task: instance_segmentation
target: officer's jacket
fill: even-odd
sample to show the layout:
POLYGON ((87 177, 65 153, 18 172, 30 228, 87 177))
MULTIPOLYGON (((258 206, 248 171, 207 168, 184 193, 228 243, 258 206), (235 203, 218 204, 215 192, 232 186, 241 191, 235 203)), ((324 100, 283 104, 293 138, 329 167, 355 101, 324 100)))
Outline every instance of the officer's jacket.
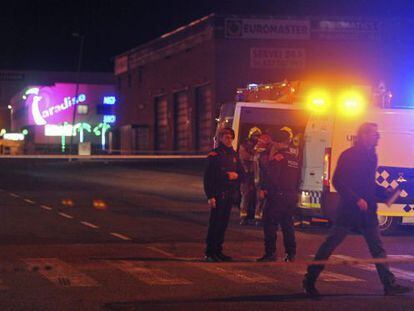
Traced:
POLYGON ((221 194, 228 191, 238 191, 242 180, 243 180, 245 175, 238 155, 231 146, 231 149, 221 144, 217 148, 213 149, 207 156, 207 165, 204 174, 204 187, 205 193, 208 199, 219 196, 221 194), (227 172, 235 172, 239 175, 237 180, 229 180, 227 172))
POLYGON ((261 163, 261 170, 262 174, 261 188, 270 192, 294 193, 298 191, 299 181, 300 176, 299 163, 296 156, 290 153, 288 149, 284 150, 280 150, 274 153, 271 153, 267 164, 261 163))
POLYGON ((338 208, 337 223, 345 225, 360 225, 363 221, 363 225, 372 224, 376 224, 377 197, 379 188, 376 184, 375 180, 375 176, 377 165, 377 156, 374 148, 369 150, 363 146, 357 145, 344 151, 340 156, 332 180, 333 185, 340 196, 340 202, 338 208), (361 198, 365 200, 368 204, 368 212, 362 212, 356 203, 361 198))
POLYGON ((246 173, 250 173, 250 174, 254 172, 254 158, 256 153, 255 150, 255 146, 251 141, 247 140, 240 145, 239 152, 239 156, 243 167, 246 173))

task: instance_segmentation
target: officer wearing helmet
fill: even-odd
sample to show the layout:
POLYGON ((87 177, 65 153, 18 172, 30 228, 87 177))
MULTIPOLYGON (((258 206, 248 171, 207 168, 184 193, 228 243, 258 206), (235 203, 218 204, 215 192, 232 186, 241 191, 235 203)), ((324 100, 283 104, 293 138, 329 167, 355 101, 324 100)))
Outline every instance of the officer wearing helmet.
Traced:
POLYGON ((231 257, 224 254, 222 248, 226 229, 228 225, 232 207, 239 197, 240 184, 244 177, 244 172, 239 159, 238 155, 233 148, 232 143, 235 137, 234 129, 228 128, 224 128, 219 131, 219 145, 208 154, 207 159, 207 165, 204 174, 204 188, 210 209, 210 214, 209 225, 206 240, 205 260, 209 262, 228 261, 232 261, 231 257))
POLYGON ((244 181, 241 186, 241 190, 240 219, 240 225, 247 225, 249 220, 253 220, 254 216, 254 211, 256 200, 256 190, 254 180, 254 164, 256 153, 257 153, 255 147, 258 141, 260 136, 262 135, 262 131, 258 127, 254 127, 249 130, 248 134, 248 138, 240 145, 239 152, 240 159, 245 173, 245 177, 244 181))
POLYGON ((290 152, 289 145, 291 136, 289 132, 284 130, 279 130, 274 137, 274 143, 269 155, 269 160, 267 164, 261 166, 261 171, 263 176, 261 183, 262 195, 267 197, 267 202, 263 212, 263 223, 265 252, 263 256, 257 260, 260 262, 271 261, 276 261, 276 235, 279 224, 282 229, 285 252, 285 261, 294 261, 296 253, 296 245, 293 221, 293 217, 296 207, 300 173, 298 160, 296 156, 290 152))

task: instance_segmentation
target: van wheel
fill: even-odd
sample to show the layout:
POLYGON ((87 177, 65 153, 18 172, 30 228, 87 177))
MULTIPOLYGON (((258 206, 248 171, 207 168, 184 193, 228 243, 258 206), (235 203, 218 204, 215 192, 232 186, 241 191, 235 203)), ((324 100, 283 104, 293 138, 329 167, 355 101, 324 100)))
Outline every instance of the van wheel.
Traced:
POLYGON ((379 227, 380 231, 382 235, 387 235, 393 233, 398 228, 402 221, 402 217, 398 217, 384 216, 378 215, 379 227))

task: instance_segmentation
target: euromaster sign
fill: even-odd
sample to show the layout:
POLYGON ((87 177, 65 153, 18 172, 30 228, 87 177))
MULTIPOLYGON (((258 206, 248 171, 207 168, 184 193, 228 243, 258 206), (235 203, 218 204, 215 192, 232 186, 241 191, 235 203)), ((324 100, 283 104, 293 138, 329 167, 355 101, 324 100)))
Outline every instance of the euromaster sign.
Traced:
POLYGON ((298 40, 306 40, 310 39, 310 22, 307 20, 296 20, 266 19, 250 19, 230 18, 225 20, 225 37, 231 39, 275 39, 298 40))

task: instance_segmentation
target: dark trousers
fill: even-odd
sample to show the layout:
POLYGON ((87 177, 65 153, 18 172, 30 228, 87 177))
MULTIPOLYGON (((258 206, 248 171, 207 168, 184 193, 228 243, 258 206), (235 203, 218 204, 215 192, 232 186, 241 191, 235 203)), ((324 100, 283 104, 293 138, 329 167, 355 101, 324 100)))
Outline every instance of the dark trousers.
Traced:
POLYGON ((210 215, 209 224, 206 241, 206 248, 205 252, 206 256, 214 255, 222 252, 222 247, 224 240, 226 230, 230 219, 231 210, 234 200, 232 197, 224 196, 216 199, 216 208, 211 208, 210 215))
MULTIPOLYGON (((349 228, 341 226, 335 226, 331 233, 320 247, 315 256, 314 260, 327 260, 333 252, 342 242, 350 231, 349 228)), ((362 235, 363 235, 373 258, 386 258, 386 252, 383 247, 379 231, 378 226, 369 226, 365 228, 361 228, 362 235)), ((387 286, 395 282, 395 278, 389 269, 388 264, 376 264, 376 268, 380 279, 383 285, 387 286)), ((310 282, 314 283, 324 268, 324 265, 309 265, 307 272, 307 278, 310 282)))
POLYGON ((295 232, 293 222, 293 213, 296 201, 295 196, 291 197, 288 195, 269 195, 266 206, 264 207, 262 223, 263 222, 265 254, 270 256, 275 254, 276 252, 277 231, 280 224, 283 235, 284 248, 286 253, 292 256, 296 256, 296 247, 295 232))

